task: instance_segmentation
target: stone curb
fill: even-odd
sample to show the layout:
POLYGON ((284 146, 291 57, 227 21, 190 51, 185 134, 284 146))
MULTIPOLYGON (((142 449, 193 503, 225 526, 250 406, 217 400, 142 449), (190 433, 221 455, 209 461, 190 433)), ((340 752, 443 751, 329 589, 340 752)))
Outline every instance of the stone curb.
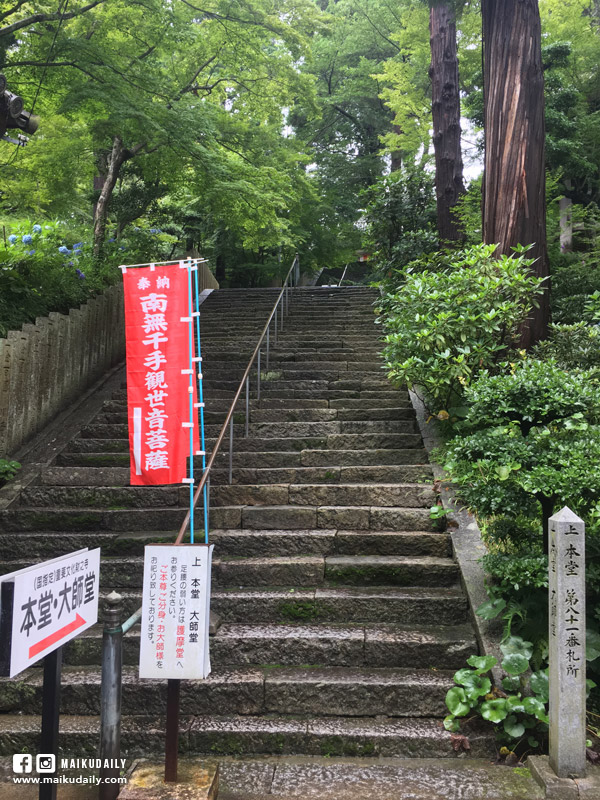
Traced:
MULTIPOLYGON (((461 573, 461 582, 469 603, 469 615, 482 654, 495 656, 500 664, 503 657, 499 647, 503 625, 497 620, 488 621, 475 614, 475 609, 488 600, 485 588, 485 575, 480 560, 487 550, 475 518, 462 506, 457 498, 455 490, 442 467, 431 458, 432 451, 443 444, 436 420, 432 418, 428 423, 428 416, 423 401, 415 391, 411 389, 409 395, 414 408, 425 449, 429 456, 435 480, 443 483, 440 497, 443 507, 448 512, 447 517, 450 527, 453 551, 461 573)), ((497 665, 492 671, 496 685, 500 685, 504 673, 497 665)))

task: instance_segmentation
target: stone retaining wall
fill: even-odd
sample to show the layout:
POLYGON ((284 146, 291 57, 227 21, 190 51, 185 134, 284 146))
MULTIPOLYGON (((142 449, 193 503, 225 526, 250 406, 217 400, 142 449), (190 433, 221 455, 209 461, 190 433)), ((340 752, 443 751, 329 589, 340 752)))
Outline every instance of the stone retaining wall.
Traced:
MULTIPOLYGON (((5 339, 0 339, 0 457, 15 453, 27 440, 49 423, 52 418, 70 404, 105 372, 124 358, 125 352, 123 286, 119 283, 66 315, 54 312, 47 317, 36 319, 36 324, 24 324, 21 331, 9 331, 5 339)), ((200 289, 216 289, 219 285, 206 264, 200 265, 199 280, 200 289)))

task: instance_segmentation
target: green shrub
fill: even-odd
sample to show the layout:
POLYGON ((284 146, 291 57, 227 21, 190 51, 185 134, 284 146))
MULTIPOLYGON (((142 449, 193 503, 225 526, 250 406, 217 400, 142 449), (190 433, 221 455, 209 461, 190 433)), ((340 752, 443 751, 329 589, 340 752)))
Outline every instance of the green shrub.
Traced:
POLYGON ((490 600, 477 609, 477 613, 485 619, 501 618, 504 624, 503 639, 517 633, 531 640, 534 644, 532 660, 538 669, 544 663, 547 657, 548 625, 548 558, 541 553, 541 539, 533 545, 531 554, 525 554, 522 547, 515 553, 489 553, 483 557, 482 562, 486 577, 486 590, 490 600))
POLYGON ((117 241, 111 236, 107 242, 101 260, 94 258, 91 243, 91 231, 83 226, 71 226, 61 222, 37 224, 25 220, 13 226, 5 241, 0 241, 0 336, 4 336, 8 330, 19 329, 24 322, 33 322, 39 316, 44 316, 53 311, 67 313, 122 278, 117 266, 126 260, 130 263, 166 257, 166 250, 172 251, 175 239, 155 229, 146 230, 132 229, 126 238, 117 241))
POLYGON ((486 517, 500 514, 515 517, 522 515, 537 517, 540 522, 565 505, 584 516, 594 508, 600 496, 600 473, 589 466, 600 462, 600 426, 589 425, 580 415, 529 429, 526 436, 516 422, 485 429, 453 439, 445 448, 444 465, 451 478, 460 488, 461 497, 477 515, 486 517))
POLYGON ((533 276, 530 270, 533 261, 523 255, 494 257, 495 246, 479 245, 454 254, 446 254, 447 263, 433 271, 416 272, 414 265, 402 273, 403 282, 395 293, 388 293, 382 300, 380 321, 385 325, 385 360, 390 378, 399 384, 422 387, 430 410, 438 412, 459 401, 464 388, 483 370, 495 370, 518 341, 520 327, 527 316, 543 281, 533 276))
POLYGON ((585 322, 579 322, 571 325, 561 324, 554 324, 550 326, 549 337, 536 345, 531 354, 535 358, 546 361, 553 361, 560 367, 564 369, 600 369, 600 328, 594 325, 590 325, 585 322))
POLYGON ((514 517, 500 515, 488 519, 482 527, 482 534, 485 541, 498 552, 518 553, 522 551, 531 554, 532 550, 539 548, 540 536, 540 524, 522 515, 514 517))
POLYGON ((554 421, 580 415, 587 421, 596 422, 600 415, 600 386, 591 373, 566 371, 552 361, 527 360, 512 365, 508 373, 494 375, 484 372, 465 392, 465 400, 469 407, 466 423, 468 427, 477 429, 496 426, 508 422, 517 422, 525 435, 533 426, 546 425, 554 421))
POLYGON ((561 258, 561 264, 552 271, 552 291, 551 296, 553 320, 557 323, 566 324, 575 324, 580 321, 590 319, 588 305, 590 295, 600 290, 600 266, 597 259, 588 255, 571 254, 561 258))

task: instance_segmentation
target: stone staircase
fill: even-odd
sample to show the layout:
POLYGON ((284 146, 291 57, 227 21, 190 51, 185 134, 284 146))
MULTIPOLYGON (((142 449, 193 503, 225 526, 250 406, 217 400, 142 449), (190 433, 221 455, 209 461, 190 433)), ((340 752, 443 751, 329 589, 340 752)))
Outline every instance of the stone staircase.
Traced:
MULTIPOLYGON (((428 516, 435 499, 431 472, 407 393, 393 388, 383 375, 372 305, 377 294, 366 288, 320 289, 297 289, 262 382, 260 403, 252 399, 249 438, 244 438, 243 407, 235 417, 234 485, 227 485, 227 453, 220 454, 212 477, 211 526, 215 548, 212 606, 223 622, 211 640, 212 675, 205 681, 182 683, 181 747, 184 751, 217 754, 296 754, 442 757, 456 755, 451 738, 441 725, 452 675, 477 649, 448 536, 428 516)), ((103 548, 101 588, 122 593, 127 615, 140 605, 144 543, 173 540, 184 515, 189 490, 184 486, 129 487, 125 388, 106 401, 102 410, 1 516, 0 569, 2 573, 85 546, 103 548)), ((202 307, 203 364, 208 452, 212 446, 278 290, 225 290, 214 292, 202 307)), ((89 630, 64 648, 61 734, 64 751, 95 753, 98 746, 101 628, 89 630)), ((124 638, 122 753, 132 756, 164 749, 165 683, 138 680, 139 627, 124 638)), ((40 725, 42 670, 34 668, 15 679, 0 681, 0 754, 32 747, 40 725)), ((488 755, 491 744, 488 734, 473 727, 469 737, 472 755, 488 755)))

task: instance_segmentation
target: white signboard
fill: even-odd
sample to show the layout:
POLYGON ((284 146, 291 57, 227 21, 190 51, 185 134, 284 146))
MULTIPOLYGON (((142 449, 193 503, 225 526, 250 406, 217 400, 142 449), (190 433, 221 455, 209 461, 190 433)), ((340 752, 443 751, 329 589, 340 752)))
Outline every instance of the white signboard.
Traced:
POLYGON ((145 550, 139 678, 154 679, 201 679, 210 675, 209 631, 211 568, 213 545, 196 544, 192 545, 147 545, 145 550))
POLYGON ((90 551, 84 549, 1 577, 2 595, 1 637, 10 678, 23 671, 97 622, 98 613, 100 559, 100 548, 90 551), (10 660, 8 661, 7 643, 10 643, 10 660))

